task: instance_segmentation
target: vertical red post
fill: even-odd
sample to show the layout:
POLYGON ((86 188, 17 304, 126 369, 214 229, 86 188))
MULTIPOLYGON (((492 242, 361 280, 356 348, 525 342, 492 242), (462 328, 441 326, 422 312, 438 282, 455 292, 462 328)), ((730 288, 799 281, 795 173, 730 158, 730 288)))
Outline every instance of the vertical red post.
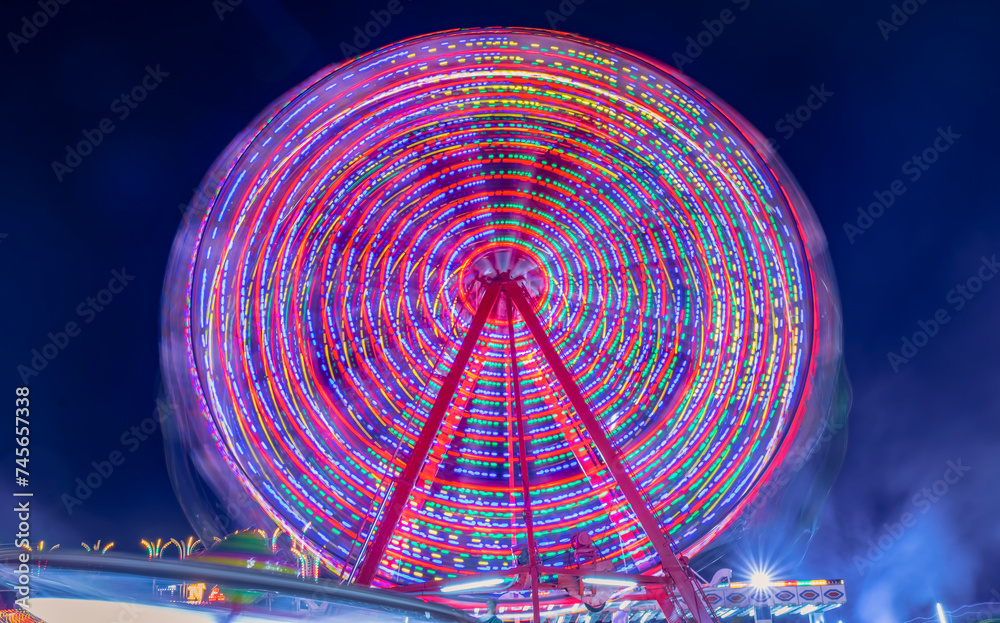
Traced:
POLYGON ((453 363, 444 380, 403 472, 398 478, 389 503, 381 520, 355 580, 357 584, 370 585, 376 574, 381 561, 414 486, 415 481, 423 466, 434 439, 439 432, 439 428, 487 319, 497 303, 501 288, 500 284, 491 284, 486 288, 478 309, 453 363))
POLYGON ((656 589, 647 589, 652 595, 668 623, 678 623, 683 620, 675 607, 673 602, 666 593, 666 589, 658 588, 656 589))
POLYGON ((707 606, 700 601, 694 584, 695 580, 689 576, 678 560, 667 537, 662 532, 658 523, 619 457, 600 424, 590 410, 572 375, 563 363, 519 286, 512 285, 504 289, 508 299, 514 303, 543 354, 559 380, 579 417, 604 460, 609 471, 628 502, 661 561, 663 569, 677 587, 685 604, 697 623, 708 623, 716 620, 707 606))
POLYGON ((518 430, 519 458, 524 504, 524 511, 527 539, 529 570, 531 581, 533 616, 534 623, 540 623, 540 610, 538 590, 539 585, 538 562, 536 555, 536 546, 533 531, 533 521, 529 489, 527 457, 528 457, 525 435, 526 419, 522 416, 518 368, 516 354, 514 331, 514 308, 508 295, 506 303, 507 307, 510 357, 512 374, 511 379, 513 391, 515 418, 518 430))

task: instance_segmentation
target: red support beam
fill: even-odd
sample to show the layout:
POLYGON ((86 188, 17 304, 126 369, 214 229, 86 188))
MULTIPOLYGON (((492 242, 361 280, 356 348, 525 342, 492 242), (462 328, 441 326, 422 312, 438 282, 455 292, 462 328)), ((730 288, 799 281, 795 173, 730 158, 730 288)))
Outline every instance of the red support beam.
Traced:
POLYGON ((665 589, 658 587, 647 589, 647 591, 653 598, 656 602, 664 616, 667 623, 679 623, 683 620, 680 614, 675 607, 674 603, 667 594, 665 589))
MULTIPOLYGON (((456 430, 458 424, 464 417, 468 416, 468 410, 473 400, 475 390, 478 385, 484 365, 484 360, 471 360, 465 369, 469 372, 456 391, 457 395, 450 409, 448 409, 436 436, 428 453, 428 457, 422 469, 419 473, 417 479, 432 480, 436 478, 440 466, 449 452, 453 437, 449 432, 456 430)), ((419 508, 421 504, 425 503, 428 496, 413 496, 412 507, 419 508)))
POLYGON ((362 585, 371 585, 379 566, 413 489, 415 481, 423 466, 434 439, 438 435, 441 424, 453 397, 483 328, 499 297, 501 286, 495 283, 487 286, 479 306, 453 363, 441 386, 427 419, 419 435, 402 474, 398 477, 389 503, 380 521, 354 582, 362 585))
MULTIPOLYGON (((561 406, 565 404, 554 391, 543 396, 544 403, 559 414, 555 420, 560 432, 564 437, 568 446, 573 453, 588 483, 594 491, 600 503, 609 509, 608 515, 620 539, 624 541, 641 539, 641 527, 622 510, 628 505, 620 502, 620 498, 612 493, 611 488, 606 486, 596 478, 597 473, 603 468, 592 445, 586 441, 582 432, 571 420, 571 416, 562 412, 561 406), (585 450, 586 454, 577 454, 577 445, 581 445, 580 450, 585 450)), ((629 553, 637 562, 641 558, 639 550, 633 549, 629 553)), ((546 373, 545 378, 550 387, 557 388, 546 373)))
POLYGON ((659 556, 664 571, 678 589, 684 602, 697 623, 709 623, 717 620, 705 604, 700 601, 692 579, 674 554, 670 542, 661 530, 658 523, 619 457, 618 453, 604 433, 603 429, 589 408, 572 375, 553 346, 520 287, 512 285, 504 289, 507 295, 517 308, 533 337, 536 341, 605 462, 606 466, 631 507, 651 544, 659 556))
POLYGON ((513 402, 518 431, 519 453, 519 460, 522 482, 524 505, 524 512, 527 537, 529 572, 531 580, 531 588, 533 623, 540 623, 539 584, 538 560, 536 554, 536 545, 533 530, 533 521, 529 488, 528 454, 525 435, 526 421, 522 414, 521 403, 521 398, 514 332, 514 317, 513 307, 508 291, 518 286, 513 286, 504 289, 508 293, 507 302, 507 310, 509 341, 509 348, 511 364, 511 379, 513 391, 513 402))

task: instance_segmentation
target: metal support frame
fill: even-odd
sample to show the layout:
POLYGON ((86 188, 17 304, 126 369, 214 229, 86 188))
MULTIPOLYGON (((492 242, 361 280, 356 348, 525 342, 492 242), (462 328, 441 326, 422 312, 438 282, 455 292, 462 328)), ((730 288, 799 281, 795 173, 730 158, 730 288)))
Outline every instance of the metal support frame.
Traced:
MULTIPOLYGON (((505 294, 507 298, 511 356, 525 503, 525 515, 529 544, 529 571, 532 576, 533 611, 535 622, 539 620, 538 595, 538 565, 536 561, 528 491, 526 454, 513 332, 513 306, 517 309, 560 383, 614 480, 634 512, 639 523, 660 559, 663 570, 672 585, 664 588, 668 591, 675 589, 696 623, 711 623, 719 621, 703 597, 700 587, 675 554, 669 537, 663 532, 616 450, 587 404, 574 379, 549 339, 533 310, 521 284, 506 277, 488 284, 468 332, 444 381, 402 474, 398 478, 389 503, 357 575, 356 584, 370 585, 375 575, 442 422, 487 319, 497 305, 500 294, 505 294)), ((679 615, 668 599, 656 599, 668 617, 679 615)))
POLYGON ((653 597, 668 623, 679 623, 682 619, 680 614, 674 604, 674 601, 666 590, 660 587, 647 588, 647 592, 653 597))
POLYGON ((699 600, 694 584, 695 580, 689 576, 675 554, 668 538, 661 530, 658 522, 619 458, 618 454, 591 411, 571 374, 562 361, 520 288, 512 287, 504 290, 508 297, 513 301, 533 337, 553 370, 609 470, 616 483, 626 498, 661 561, 664 572, 673 581, 687 607, 697 623, 708 623, 715 620, 705 604, 699 600))
POLYGON ((505 290, 507 307, 509 339, 509 346, 512 375, 511 380, 513 389, 515 414, 518 430, 519 460, 524 501, 524 513, 527 536, 529 571, 531 582, 532 610, 534 623, 540 623, 538 560, 536 554, 536 547, 533 529, 533 521, 528 480, 527 449, 525 437, 526 419, 522 416, 521 399, 514 333, 513 304, 510 298, 509 292, 505 290))

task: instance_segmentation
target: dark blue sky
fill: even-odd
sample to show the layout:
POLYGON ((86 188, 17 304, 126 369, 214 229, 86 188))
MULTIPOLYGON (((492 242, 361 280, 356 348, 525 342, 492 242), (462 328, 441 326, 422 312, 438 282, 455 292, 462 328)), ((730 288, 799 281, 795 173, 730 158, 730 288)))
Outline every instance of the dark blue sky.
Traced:
MULTIPOLYGON (((846 360, 854 391, 846 458, 805 559, 791 563, 784 576, 845 577, 851 602, 843 620, 876 622, 930 614, 935 600, 952 606, 986 600, 1000 585, 1000 497, 995 493, 1000 476, 1000 327, 996 321, 1000 295, 1000 214, 997 197, 998 11, 991 2, 829 2, 718 0, 704 2, 564 0, 562 18, 559 0, 491 2, 401 0, 403 8, 364 49, 425 32, 465 26, 508 25, 552 27, 628 47, 682 68, 770 136, 813 204, 828 237, 842 301, 846 360), (703 49, 689 46, 727 8, 735 15, 703 49)), ((81 541, 117 540, 121 549, 137 550, 140 537, 186 537, 190 530, 170 487, 159 430, 146 436, 140 425, 153 411, 158 384, 159 305, 163 274, 182 205, 220 150, 269 102, 325 65, 338 61, 383 0, 360 0, 350 5, 269 0, 173 2, 50 2, 59 9, 40 27, 24 26, 39 9, 38 2, 7 1, 0 16, 4 130, 0 135, 0 274, 3 364, 11 397, 25 367, 50 341, 50 331, 64 347, 32 378, 32 487, 36 492, 33 536, 74 546, 81 541), (59 498, 116 450, 125 461, 71 516, 59 498), (78 161, 65 150, 86 136, 101 142, 78 161), (121 95, 144 83, 144 101, 122 100, 121 95)), ((0 542, 12 541, 12 516, 0 515, 0 542)), ((14 463, 11 437, 0 441, 4 464, 14 463)))

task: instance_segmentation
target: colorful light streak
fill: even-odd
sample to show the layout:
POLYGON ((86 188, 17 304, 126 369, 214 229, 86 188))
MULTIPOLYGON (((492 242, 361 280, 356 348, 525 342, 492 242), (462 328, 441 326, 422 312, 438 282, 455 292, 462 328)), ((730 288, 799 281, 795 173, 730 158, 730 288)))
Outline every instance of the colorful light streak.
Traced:
MULTIPOLYGON (((844 580, 811 580, 809 581, 772 581, 765 585, 765 588, 769 587, 812 586, 841 585, 844 584, 844 580)), ((750 582, 719 583, 718 587, 723 588, 729 588, 738 589, 750 587, 758 588, 750 582)))
POLYGON ((82 541, 81 545, 87 552, 102 555, 106 554, 108 550, 114 547, 114 542, 109 543, 102 548, 100 540, 93 546, 91 546, 82 541))
POLYGON ((440 592, 449 593, 458 593, 480 588, 484 588, 497 586, 507 581, 507 578, 486 578, 488 579, 477 580, 448 585, 442 587, 440 592))
MULTIPOLYGON (((165 351, 165 361, 191 379, 177 403, 193 404, 223 468, 207 475, 222 490, 228 473, 308 555, 318 555, 335 572, 349 577, 377 523, 393 477, 399 474, 476 308, 480 277, 509 269, 524 279, 548 334, 636 479, 653 512, 686 554, 694 555, 732 524, 785 454, 804 419, 820 417, 806 405, 817 384, 816 359, 832 357, 828 338, 817 348, 817 311, 832 308, 830 288, 816 288, 811 256, 826 248, 807 202, 756 131, 707 91, 669 68, 605 44, 533 29, 491 29, 439 33, 404 41, 319 73, 266 110, 217 160, 175 244, 176 268, 165 290, 186 292, 186 305, 167 302, 168 330, 184 336, 184 356, 165 351)), ((382 564, 382 582, 418 582, 511 567, 511 546, 524 538, 519 466, 512 461, 509 371, 503 314, 488 323, 382 564)), ((525 327, 515 323, 529 452, 529 481, 542 565, 565 565, 572 535, 584 529, 619 570, 652 572, 660 563, 525 327)))

